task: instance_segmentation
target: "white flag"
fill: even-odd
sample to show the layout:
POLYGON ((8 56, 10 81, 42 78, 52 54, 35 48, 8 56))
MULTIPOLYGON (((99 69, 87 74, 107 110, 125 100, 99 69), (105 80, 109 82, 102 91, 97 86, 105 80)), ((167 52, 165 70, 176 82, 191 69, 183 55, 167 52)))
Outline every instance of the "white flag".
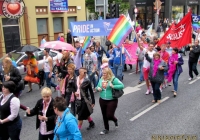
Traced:
POLYGON ((149 27, 149 29, 147 31, 147 36, 151 36, 152 34, 153 22, 149 27))

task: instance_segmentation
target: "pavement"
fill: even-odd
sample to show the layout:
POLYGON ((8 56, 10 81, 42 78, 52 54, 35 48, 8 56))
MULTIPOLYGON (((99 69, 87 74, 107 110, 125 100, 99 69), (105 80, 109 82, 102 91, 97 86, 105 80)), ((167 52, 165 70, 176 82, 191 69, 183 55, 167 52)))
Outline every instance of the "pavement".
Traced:
MULTIPOLYGON (((170 136, 174 135, 178 136, 179 135, 189 136, 190 135, 196 135, 200 138, 200 110, 200 95, 199 97, 200 91, 200 77, 192 81, 188 81, 188 52, 186 57, 185 55, 184 58, 183 72, 179 78, 179 90, 175 99, 171 90, 173 90, 173 86, 163 89, 162 96, 162 103, 156 104, 150 103, 153 99, 153 94, 145 95, 146 89, 145 83, 138 85, 139 75, 135 71, 135 64, 132 70, 130 70, 128 65, 128 71, 124 73, 124 80, 123 82, 125 86, 124 90, 125 94, 119 99, 118 107, 116 111, 116 116, 118 119, 119 124, 119 128, 116 129, 113 122, 110 122, 110 132, 106 135, 99 135, 100 131, 104 130, 102 116, 99 104, 99 93, 95 93, 95 98, 96 102, 94 110, 92 117, 95 123, 95 128, 88 131, 86 128, 88 126, 88 122, 84 120, 83 126, 81 130, 83 140, 157 140, 159 139, 154 139, 154 135, 170 135, 170 136)), ((24 111, 20 110, 20 115, 23 121, 23 125, 21 133, 21 140, 38 140, 38 130, 36 130, 36 116, 32 117, 24 117, 24 111)), ((40 91, 37 85, 33 85, 33 91, 30 93, 24 93, 28 90, 27 86, 20 98, 21 103, 31 108, 35 106, 37 100, 41 98, 40 91)), ((53 97, 57 96, 57 92, 53 92, 53 97)), ((200 67, 200 65, 198 65, 198 70, 200 67)), ((164 140, 163 138, 158 140, 164 140)))

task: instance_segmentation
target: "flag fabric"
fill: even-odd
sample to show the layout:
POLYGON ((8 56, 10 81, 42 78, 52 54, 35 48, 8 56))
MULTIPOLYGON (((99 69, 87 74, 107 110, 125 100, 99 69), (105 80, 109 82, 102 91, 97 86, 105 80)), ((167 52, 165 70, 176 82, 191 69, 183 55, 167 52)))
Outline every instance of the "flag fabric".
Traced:
POLYGON ((117 46, 123 45, 122 44, 127 36, 131 33, 132 29, 132 26, 124 15, 121 15, 119 19, 117 21, 113 28, 108 37, 108 41, 109 40, 117 46))
POLYGON ((128 21, 131 25, 133 24, 129 14, 128 12, 126 17, 128 21))
POLYGON ((82 50, 83 51, 84 51, 90 46, 91 42, 91 37, 90 36, 86 36, 83 43, 82 50))
POLYGON ((146 33, 147 33, 147 36, 151 36, 152 34, 153 23, 152 23, 146 33))
POLYGON ((192 15, 192 24, 193 28, 195 31, 199 29, 200 29, 200 16, 196 15, 192 15))
POLYGON ((170 41, 171 45, 172 48, 177 47, 177 48, 181 48, 191 43, 191 38, 192 38, 191 34, 192 30, 191 19, 191 12, 189 12, 179 23, 175 25, 176 24, 172 24, 170 28, 168 30, 160 40, 157 45, 160 46, 163 44, 166 44, 167 41, 170 41))

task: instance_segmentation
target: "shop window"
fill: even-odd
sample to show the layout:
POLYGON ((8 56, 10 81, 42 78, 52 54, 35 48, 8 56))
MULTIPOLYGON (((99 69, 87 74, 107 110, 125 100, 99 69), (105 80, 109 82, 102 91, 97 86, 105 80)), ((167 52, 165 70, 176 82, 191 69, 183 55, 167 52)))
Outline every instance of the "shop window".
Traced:
POLYGON ((6 18, 2 18, 2 24, 5 25, 18 25, 18 19, 12 19, 6 18))
POLYGON ((53 18, 53 19, 54 33, 58 33, 63 32, 63 19, 59 17, 57 18, 53 18))
POLYGON ((192 14, 198 15, 197 14, 197 10, 198 8, 197 7, 199 6, 195 5, 191 5, 190 7, 192 10, 192 14))
POLYGON ((47 19, 45 18, 38 18, 37 21, 37 28, 38 34, 48 34, 47 23, 47 19))
POLYGON ((146 13, 145 6, 141 6, 143 7, 137 7, 138 11, 138 13, 146 13))
POLYGON ((172 6, 172 19, 176 21, 177 22, 178 22, 183 18, 184 14, 184 6, 172 6))
POLYGON ((70 22, 76 22, 76 17, 68 17, 68 29, 70 29, 70 22))

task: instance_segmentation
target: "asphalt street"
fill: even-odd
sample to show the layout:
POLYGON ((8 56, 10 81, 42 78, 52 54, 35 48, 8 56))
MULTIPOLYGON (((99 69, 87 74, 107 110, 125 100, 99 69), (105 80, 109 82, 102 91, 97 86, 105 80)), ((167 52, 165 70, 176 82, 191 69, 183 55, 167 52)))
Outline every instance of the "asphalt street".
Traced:
MULTIPOLYGON (((95 92, 95 96, 96 102, 94 112, 92 115, 92 117, 95 123, 95 128, 88 131, 86 128, 89 122, 85 121, 81 130, 83 140, 151 140, 153 135, 197 135, 200 139, 200 91, 200 77, 192 81, 188 81, 188 52, 186 57, 184 55, 184 63, 183 68, 184 72, 180 75, 179 80, 179 90, 175 99, 171 90, 173 90, 173 86, 167 88, 163 90, 162 95, 163 102, 160 105, 151 103, 153 96, 152 94, 148 95, 145 95, 146 87, 144 83, 138 85, 139 75, 135 73, 135 65, 131 71, 128 65, 128 71, 124 73, 125 95, 119 99, 118 107, 116 111, 116 117, 118 118, 119 128, 115 128, 113 122, 110 122, 110 130, 108 134, 104 135, 99 135, 100 131, 104 129, 103 125, 103 121, 100 109, 99 102, 99 94, 95 92)), ((23 126, 21 134, 21 140, 38 140, 38 130, 36 130, 36 116, 30 118, 28 117, 24 117, 24 111, 20 110, 20 115, 23 122, 23 126)), ((39 87, 37 85, 33 85, 33 91, 30 93, 26 93, 27 86, 20 98, 22 104, 26 105, 31 108, 36 104, 37 100, 41 98, 39 87)), ((57 95, 57 92, 53 92, 53 98, 57 95)), ((200 65, 198 65, 198 69, 200 70, 200 65)))

